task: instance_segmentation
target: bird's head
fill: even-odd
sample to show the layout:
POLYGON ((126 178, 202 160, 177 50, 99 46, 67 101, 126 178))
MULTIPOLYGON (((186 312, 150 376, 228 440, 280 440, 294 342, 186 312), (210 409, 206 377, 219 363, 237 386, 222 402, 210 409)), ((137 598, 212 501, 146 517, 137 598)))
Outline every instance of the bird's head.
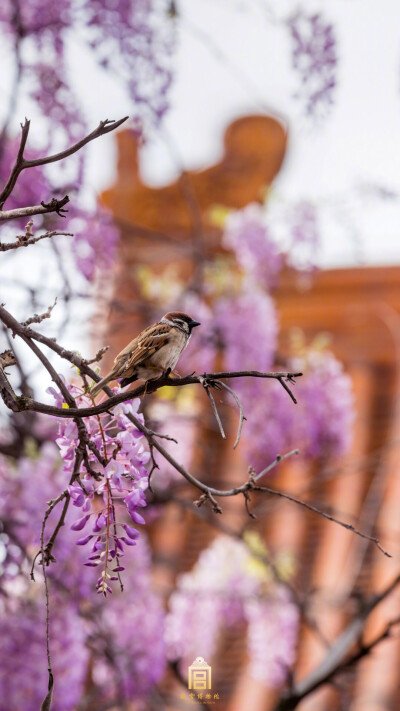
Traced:
POLYGON ((169 312, 165 314, 161 320, 162 323, 168 323, 180 329, 186 333, 191 334, 193 328, 197 326, 202 325, 197 321, 192 319, 189 315, 182 312, 169 312))

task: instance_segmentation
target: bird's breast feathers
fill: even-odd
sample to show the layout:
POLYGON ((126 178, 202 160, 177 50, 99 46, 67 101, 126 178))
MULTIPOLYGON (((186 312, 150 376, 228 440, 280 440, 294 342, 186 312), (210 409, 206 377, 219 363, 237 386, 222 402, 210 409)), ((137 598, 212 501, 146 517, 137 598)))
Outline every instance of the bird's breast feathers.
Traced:
POLYGON ((167 342, 158 350, 152 355, 151 360, 152 365, 160 368, 164 371, 170 368, 172 371, 175 367, 181 354, 188 344, 189 338, 187 334, 176 328, 172 328, 168 336, 167 342))

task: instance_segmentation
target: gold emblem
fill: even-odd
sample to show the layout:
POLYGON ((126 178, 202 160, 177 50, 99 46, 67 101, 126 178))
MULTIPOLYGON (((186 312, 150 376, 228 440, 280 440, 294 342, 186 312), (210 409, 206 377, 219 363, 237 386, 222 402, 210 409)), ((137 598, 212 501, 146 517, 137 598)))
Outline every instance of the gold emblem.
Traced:
POLYGON ((202 657, 197 657, 194 661, 191 666, 188 667, 188 688, 191 689, 202 690, 211 689, 211 668, 202 657))

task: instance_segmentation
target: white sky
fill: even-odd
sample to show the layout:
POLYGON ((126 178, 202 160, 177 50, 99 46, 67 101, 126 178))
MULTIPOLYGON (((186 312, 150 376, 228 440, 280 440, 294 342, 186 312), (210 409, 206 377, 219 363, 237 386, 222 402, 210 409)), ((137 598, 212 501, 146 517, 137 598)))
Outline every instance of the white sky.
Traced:
MULTIPOLYGON (((268 7, 279 8, 279 18, 297 6, 290 0, 268 3, 263 0, 180 0, 179 50, 175 59, 175 77, 171 98, 172 108, 165 121, 165 129, 177 148, 186 169, 201 168, 219 159, 223 130, 233 118, 268 107, 287 118, 290 129, 289 149, 284 166, 275 184, 280 200, 312 199, 323 203, 323 249, 320 258, 321 265, 330 266, 364 263, 400 263, 400 202, 382 204, 370 196, 361 200, 356 194, 359 183, 379 183, 400 193, 400 3, 396 0, 309 0, 301 5, 311 11, 317 9, 334 22, 338 41, 338 85, 335 104, 328 118, 319 126, 303 120, 300 106, 293 98, 298 79, 290 69, 290 47, 288 35, 279 23, 271 22, 268 7)), ((105 114, 116 118, 129 112, 129 101, 111 84, 88 81, 88 74, 80 71, 84 59, 77 46, 71 59, 71 67, 88 114, 95 121, 105 114)), ((145 180, 154 185, 166 183, 176 175, 177 167, 161 134, 142 151, 142 173, 145 180)), ((99 191, 113 180, 114 153, 112 140, 104 140, 92 147, 88 178, 99 191)))
MULTIPOLYGON (((308 11, 319 11, 334 24, 338 43, 338 84, 334 106, 329 116, 320 125, 304 121, 300 104, 292 97, 298 86, 298 78, 290 68, 290 39, 280 20, 296 9, 296 0, 178 0, 178 50, 174 60, 174 81, 170 97, 171 108, 160 131, 142 151, 142 176, 149 184, 158 185, 171 181, 180 170, 165 139, 168 134, 186 169, 202 168, 220 159, 224 128, 237 116, 269 110, 285 117, 289 127, 289 147, 283 168, 274 185, 278 201, 312 200, 321 205, 323 246, 319 259, 321 266, 351 265, 361 263, 400 263, 400 201, 382 203, 371 196, 361 197, 357 187, 362 183, 378 183, 400 193, 400 2, 393 0, 305 0, 300 5, 308 11)), ((70 49, 70 79, 84 107, 90 125, 96 125, 101 118, 117 118, 132 113, 132 106, 115 79, 109 79, 97 71, 91 56, 82 49, 81 37, 72 37, 70 49)), ((115 142, 111 135, 87 146, 88 157, 87 182, 98 193, 115 180, 115 142)), ((20 101, 15 118, 17 123, 25 114, 33 118, 31 134, 39 138, 43 128, 32 112, 32 107, 20 101)), ((1 46, 0 57, 4 64, 7 59, 6 47, 1 46)))

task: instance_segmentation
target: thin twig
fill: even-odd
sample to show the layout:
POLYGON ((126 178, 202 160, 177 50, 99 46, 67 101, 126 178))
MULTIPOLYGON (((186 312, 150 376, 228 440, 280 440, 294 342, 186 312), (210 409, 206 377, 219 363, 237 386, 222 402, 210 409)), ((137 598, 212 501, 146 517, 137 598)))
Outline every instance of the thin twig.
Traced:
MULTIPOLYGON (((31 237, 25 240, 23 236, 18 236, 17 241, 9 243, 0 243, 0 252, 17 249, 30 246, 44 239, 51 238, 57 236, 67 236, 74 237, 73 233, 55 230, 53 231, 49 231, 37 237, 31 237)), ((8 215, 15 211, 11 210, 6 212, 0 212, 0 221, 7 219, 14 219, 8 215)), ((46 210, 41 213, 30 213, 33 214, 42 214, 50 211, 46 210)), ((19 214, 14 217, 21 217, 21 215, 19 214)), ((23 216, 27 216, 25 212, 23 216)), ((28 209, 23 207, 24 210, 28 209)), ((19 207, 17 211, 20 211, 19 207)), ((29 209, 36 209, 34 208, 29 208, 29 209)))
POLYGON ((89 365, 100 361, 108 350, 109 350, 110 346, 105 346, 101 348, 100 348, 96 354, 93 358, 87 360, 83 358, 83 362, 87 365, 89 365))
MULTIPOLYGON (((124 123, 128 117, 127 116, 117 121, 107 119, 100 122, 97 128, 82 139, 63 151, 46 157, 29 160, 24 158, 24 152, 30 128, 30 122, 27 118, 21 126, 22 131, 20 144, 17 157, 8 180, 3 190, 0 195, 0 210, 2 210, 5 202, 14 188, 20 174, 24 169, 31 168, 60 161, 70 156, 78 151, 89 142, 114 130, 124 123)), ((23 214, 39 214, 34 212, 23 214)), ((13 219, 9 217, 4 219, 13 219)), ((16 211, 8 211, 8 213, 16 211)))
MULTIPOLYGON (((42 532, 41 539, 44 538, 44 530, 48 519, 50 515, 53 510, 68 494, 68 490, 66 488, 59 496, 52 500, 48 502, 48 507, 46 510, 42 523, 42 532)), ((32 581, 35 581, 34 572, 34 568, 36 560, 40 554, 41 558, 40 564, 43 565, 43 561, 45 560, 44 549, 44 539, 41 543, 40 549, 33 558, 30 575, 32 581)))
POLYGON ((177 440, 169 435, 155 432, 151 430, 149 430, 149 432, 152 436, 156 437, 170 441, 174 442, 174 443, 178 444, 178 440, 177 440))
POLYGON ((3 190, 0 195, 0 209, 1 211, 6 200, 9 196, 14 188, 19 174, 22 170, 23 156, 30 128, 30 122, 26 117, 24 124, 21 124, 21 136, 19 148, 15 162, 8 180, 3 190))
POLYGON ((295 384, 295 382, 293 378, 298 376, 289 374, 285 375, 284 374, 277 378, 278 379, 281 385, 289 395, 294 403, 297 404, 297 400, 288 386, 287 383, 288 382, 295 384))
POLYGON ((244 415, 243 408, 239 398, 233 389, 228 386, 223 382, 219 382, 219 385, 225 389, 231 394, 235 401, 238 407, 239 411, 239 422, 237 436, 233 448, 234 450, 238 446, 240 439, 244 420, 248 419, 244 415))
POLYGON ((215 417, 221 434, 222 439, 226 440, 226 436, 224 430, 223 425, 218 412, 214 398, 212 394, 209 389, 208 385, 204 384, 204 389, 210 401, 213 411, 215 417))
POLYGON ((51 708, 51 704, 54 681, 50 650, 50 617, 49 594, 48 582, 44 552, 44 534, 46 521, 44 518, 42 525, 40 542, 41 546, 41 552, 42 558, 41 562, 45 588, 46 610, 46 621, 45 625, 46 635, 46 651, 48 667, 48 691, 41 706, 41 711, 46 711, 51 708))
POLYGON ((55 212, 60 216, 64 216, 64 213, 68 211, 63 208, 69 201, 68 195, 67 195, 60 199, 53 198, 49 203, 42 202, 40 205, 17 208, 5 211, 0 211, 0 221, 5 221, 33 216, 55 212))
POLYGON ((255 485, 250 487, 257 491, 262 491, 278 497, 284 498, 305 508, 318 514, 331 521, 352 532, 358 536, 367 540, 375 544, 380 551, 386 556, 390 558, 392 557, 380 544, 379 539, 364 533, 355 528, 352 524, 346 523, 317 507, 295 497, 288 493, 262 486, 255 485))
POLYGON ((24 322, 20 325, 27 326, 33 323, 40 323, 44 320, 50 318, 53 310, 55 307, 57 303, 57 297, 56 297, 53 304, 48 307, 48 308, 44 313, 40 314, 35 314, 31 317, 30 317, 24 322))
MULTIPOLYGON (((359 613, 349 624, 331 647, 326 656, 316 669, 312 670, 309 675, 295 684, 289 692, 285 693, 274 711, 292 711, 297 707, 301 700, 320 687, 328 682, 338 673, 346 668, 350 664, 354 663, 360 652, 356 652, 352 657, 347 659, 347 655, 362 634, 365 627, 365 621, 371 613, 400 583, 400 575, 397 575, 381 593, 374 595, 367 601, 361 601, 359 613)), ((372 643, 371 650, 381 640, 377 637, 372 643)), ((390 627, 398 623, 397 618, 389 623, 390 627)), ((388 633, 385 629, 381 636, 383 640, 388 633)))

